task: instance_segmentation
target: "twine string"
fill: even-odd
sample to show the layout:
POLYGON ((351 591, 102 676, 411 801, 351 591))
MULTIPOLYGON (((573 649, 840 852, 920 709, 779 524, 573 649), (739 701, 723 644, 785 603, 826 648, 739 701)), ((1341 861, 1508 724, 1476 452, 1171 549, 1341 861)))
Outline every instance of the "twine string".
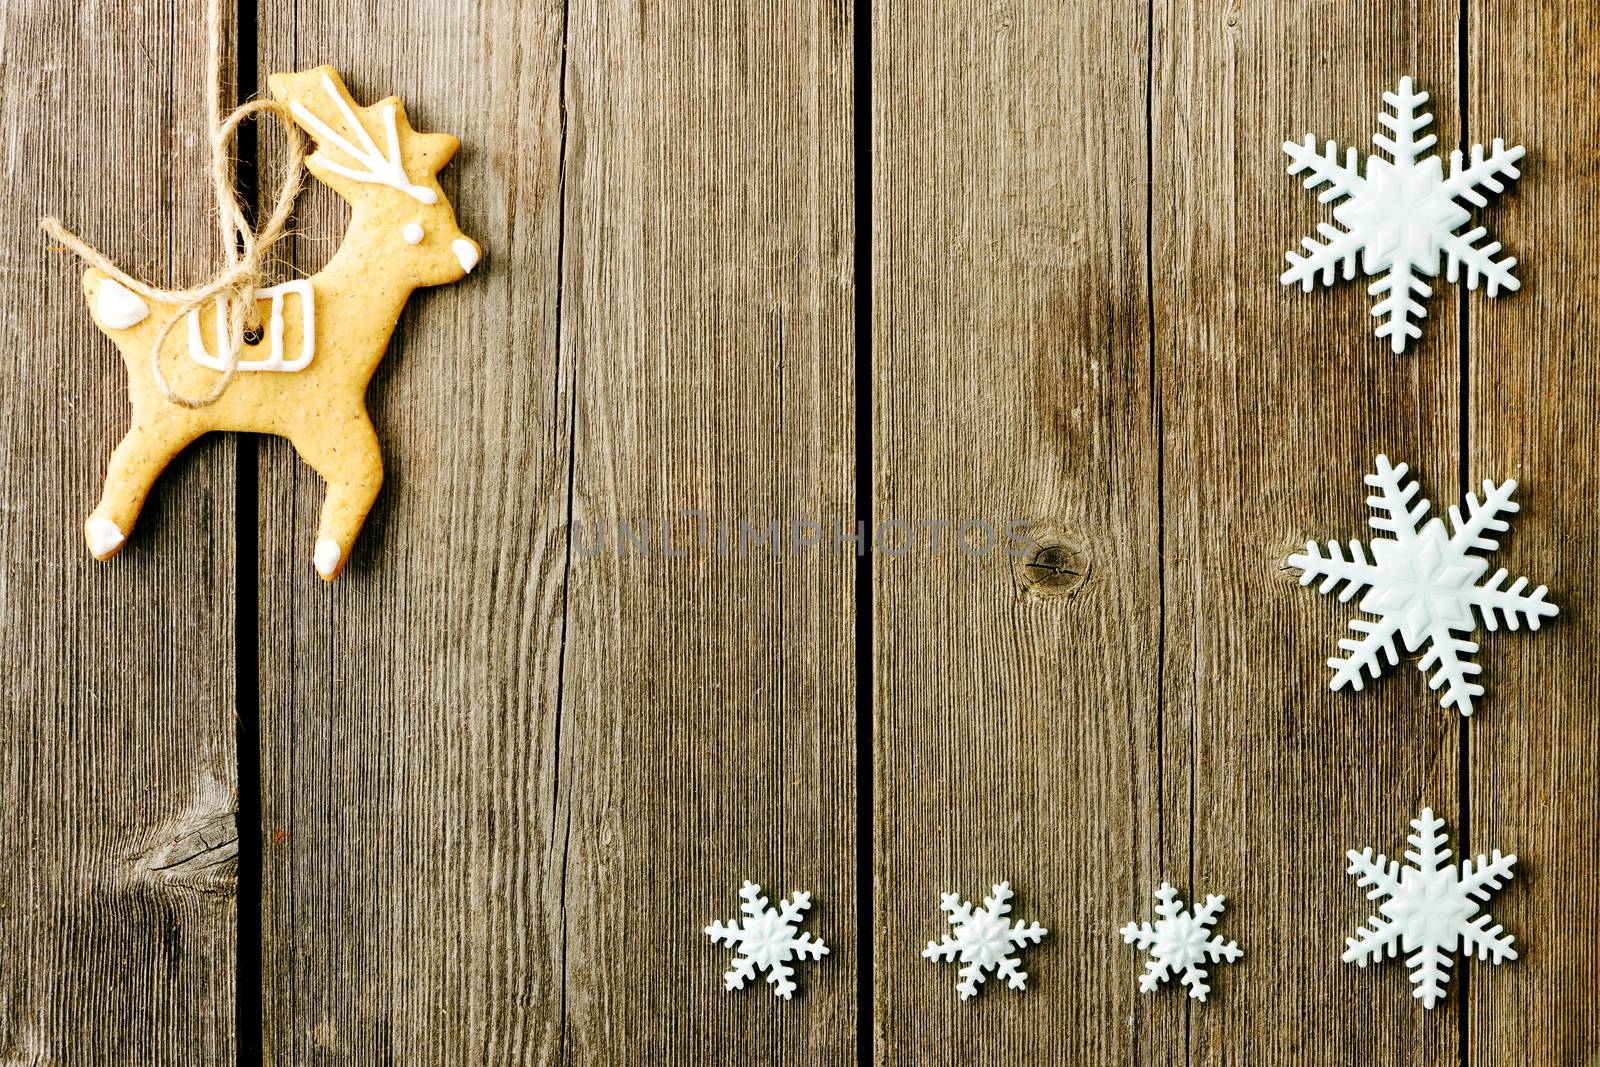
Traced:
POLYGON ((53 216, 40 219, 41 228, 68 249, 133 292, 153 302, 180 305, 162 325, 151 345, 150 364, 157 388, 168 401, 191 410, 211 406, 226 392, 237 374, 247 331, 260 326, 256 298, 269 250, 283 238, 301 186, 304 153, 303 140, 287 109, 274 100, 262 99, 247 102, 223 117, 221 0, 208 0, 207 12, 209 97, 208 128, 212 150, 211 176, 226 264, 207 281, 190 288, 162 288, 133 278, 53 216), (228 348, 223 373, 204 396, 191 397, 174 390, 161 367, 160 352, 175 325, 218 297, 226 308, 228 348), (237 197, 232 145, 242 121, 257 114, 272 114, 285 129, 288 152, 273 211, 259 230, 251 228, 237 197))

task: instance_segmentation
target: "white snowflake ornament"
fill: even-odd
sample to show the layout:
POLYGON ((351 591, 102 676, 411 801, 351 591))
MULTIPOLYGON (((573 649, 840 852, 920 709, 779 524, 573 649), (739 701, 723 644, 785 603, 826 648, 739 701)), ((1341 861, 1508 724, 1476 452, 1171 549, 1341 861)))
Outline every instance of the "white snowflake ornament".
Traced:
POLYGON ((1436 135, 1416 136, 1432 122, 1432 114, 1417 111, 1429 95, 1413 91, 1411 77, 1404 77, 1397 90, 1382 97, 1393 113, 1379 113, 1379 121, 1391 134, 1375 134, 1372 141, 1393 159, 1369 155, 1362 175, 1356 148, 1348 148, 1341 164, 1336 143, 1330 140, 1320 152, 1314 135, 1307 133, 1303 143, 1287 142, 1282 146, 1292 161, 1287 171, 1291 176, 1306 172, 1305 189, 1327 186, 1318 196, 1321 203, 1341 201, 1333 212, 1339 227, 1323 222, 1317 227, 1322 239, 1302 238, 1306 254, 1288 252, 1289 269, 1280 277, 1284 285, 1299 283, 1308 293, 1318 280, 1330 287, 1339 273, 1346 281, 1356 277, 1358 255, 1366 276, 1382 276, 1368 288, 1378 300, 1371 314, 1383 320, 1374 333, 1389 340, 1394 354, 1402 353, 1410 339, 1422 335, 1416 320, 1427 316, 1421 301, 1433 292, 1418 276, 1438 276, 1441 252, 1445 256, 1447 281, 1456 283, 1464 264, 1468 289, 1476 289, 1481 277, 1490 296, 1521 287, 1512 270, 1517 261, 1511 257, 1495 258, 1503 247, 1497 242, 1479 245, 1487 232, 1482 226, 1457 234, 1471 214, 1458 200, 1480 207, 1520 174, 1515 164, 1526 154, 1523 146, 1508 148, 1497 138, 1486 157, 1483 145, 1473 145, 1466 167, 1461 150, 1451 151, 1448 177, 1438 155, 1424 156, 1437 142, 1436 135))
POLYGON ((1480 904, 1512 877, 1517 856, 1504 856, 1496 849, 1491 856, 1464 861, 1457 872, 1443 832, 1444 821, 1426 807, 1412 824, 1406 868, 1380 853, 1374 858, 1372 848, 1348 851, 1349 873, 1357 875, 1361 887, 1371 887, 1368 900, 1387 898, 1356 937, 1349 938, 1342 960, 1364 967, 1372 960, 1395 956, 1398 950, 1405 950, 1415 996, 1430 1010, 1442 999, 1450 965, 1459 948, 1496 964, 1517 958, 1512 937, 1487 914, 1478 914, 1480 904))
POLYGON ((1048 931, 1037 923, 1009 922, 1011 889, 1007 881, 993 886, 981 909, 974 909, 970 902, 962 901, 958 893, 944 893, 941 898, 941 908, 954 928, 954 936, 947 935, 941 942, 930 941, 921 955, 938 963, 958 960, 965 965, 959 971, 961 978, 957 988, 963 1001, 975 995, 986 976, 984 972, 991 969, 1013 989, 1025 989, 1028 974, 1019 969, 1020 961, 1014 953, 1030 944, 1040 942, 1048 931))
POLYGON ((795 891, 788 900, 780 900, 778 909, 771 908, 759 885, 745 881, 741 889, 743 921, 735 920, 726 925, 719 921, 706 926, 703 931, 715 942, 739 950, 724 978, 726 991, 741 989, 754 977, 758 969, 766 970, 775 995, 788 1000, 797 987, 792 980, 793 970, 787 963, 794 958, 819 959, 829 951, 822 939, 813 941, 809 933, 796 935, 796 930, 811 902, 810 892, 795 891))
POLYGON ((1164 882, 1155 893, 1157 921, 1153 924, 1127 923, 1120 931, 1125 943, 1135 945, 1152 956, 1139 983, 1140 992, 1152 992, 1164 981, 1177 974, 1182 985, 1188 986, 1190 998, 1205 1002, 1210 989, 1206 981, 1208 973, 1201 964, 1237 961, 1243 954, 1237 943, 1212 936, 1211 927, 1224 910, 1224 896, 1211 895, 1191 914, 1183 905, 1175 888, 1164 882))
POLYGON ((1472 550, 1494 551, 1510 524, 1498 516, 1520 510, 1512 498, 1517 482, 1483 482, 1484 500, 1467 493, 1465 519, 1455 505, 1449 509, 1451 533, 1437 516, 1418 526, 1432 504, 1424 498, 1413 503, 1419 485, 1407 478, 1408 466, 1392 467, 1385 455, 1376 457, 1377 472, 1364 479, 1377 493, 1366 501, 1375 512, 1368 525, 1391 536, 1370 541, 1371 560, 1361 542, 1351 539, 1349 560, 1339 542, 1329 540, 1327 558, 1316 541, 1307 542, 1306 553, 1289 556, 1288 565, 1302 572, 1302 586, 1320 580, 1319 593, 1337 592, 1342 603, 1364 592, 1358 608, 1378 619, 1353 618, 1348 625, 1359 636, 1338 641, 1344 656, 1327 660, 1334 672, 1329 688, 1362 690, 1365 676, 1378 677, 1385 661, 1398 665, 1397 636, 1411 652, 1430 646, 1416 664, 1429 678, 1430 689, 1443 690, 1440 703, 1469 716, 1484 688, 1474 680, 1482 668, 1470 659, 1480 646, 1457 634, 1471 634, 1477 627, 1474 610, 1489 631, 1526 625, 1532 631, 1559 610, 1546 600, 1544 584, 1525 594, 1529 579, 1520 577, 1504 588, 1508 573, 1503 567, 1481 582, 1489 563, 1472 550))

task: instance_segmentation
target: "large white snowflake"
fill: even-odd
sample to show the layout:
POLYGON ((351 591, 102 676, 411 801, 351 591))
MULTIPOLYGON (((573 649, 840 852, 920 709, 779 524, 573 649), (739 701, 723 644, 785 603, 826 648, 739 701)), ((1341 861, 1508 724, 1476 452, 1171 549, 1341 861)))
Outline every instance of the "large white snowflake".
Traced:
POLYGON ((993 886, 991 895, 984 899, 984 907, 976 910, 956 893, 942 894, 941 907, 954 927, 954 936, 947 935, 942 942, 930 941, 922 954, 926 959, 947 962, 959 959, 964 965, 959 972, 961 979, 957 987, 963 1001, 977 993, 979 984, 985 981, 985 971, 991 969, 1013 989, 1025 989, 1028 974, 1019 969, 1020 960, 1013 953, 1029 944, 1041 941, 1048 931, 1037 923, 1008 922, 1012 890, 1007 881, 993 886))
POLYGON ((1364 686, 1363 674, 1379 677, 1385 657, 1390 665, 1398 664, 1397 634, 1410 652, 1430 645, 1416 666, 1430 676, 1430 688, 1443 691, 1440 703, 1469 716, 1484 687, 1472 680, 1482 668, 1470 659, 1480 646, 1457 635, 1475 631, 1474 609, 1491 633, 1504 621, 1508 629, 1538 629, 1543 618, 1555 616, 1559 608, 1545 600, 1544 584, 1525 595, 1528 579, 1522 576, 1503 589, 1508 573, 1503 567, 1481 583, 1489 563, 1471 550, 1493 551, 1510 524, 1498 516, 1520 510, 1512 498, 1517 482, 1483 482, 1484 500, 1471 493, 1466 495, 1467 517, 1454 505, 1449 510, 1452 534, 1437 516, 1418 526, 1431 505, 1426 499, 1411 503, 1419 491, 1405 464, 1393 468, 1385 455, 1376 457, 1377 472, 1364 481, 1379 492, 1366 501, 1374 511, 1368 525, 1391 536, 1371 540, 1371 561, 1361 542, 1351 539, 1349 560, 1339 542, 1329 540, 1327 558, 1316 541, 1308 541, 1305 554, 1289 556, 1288 565, 1303 572, 1301 585, 1323 579, 1318 591, 1327 594, 1343 585, 1337 596, 1342 603, 1365 591, 1358 608, 1379 619, 1353 618, 1348 625, 1360 638, 1339 640, 1345 658, 1333 657, 1326 662, 1335 671, 1329 686, 1336 691, 1347 684, 1359 692, 1364 686))
POLYGON ((1308 293, 1317 281, 1331 286, 1339 272, 1347 281, 1356 277, 1358 253, 1366 276, 1383 276, 1368 287, 1371 294, 1380 297, 1371 314, 1384 320, 1375 331, 1379 338, 1388 337, 1396 355, 1422 330, 1413 320, 1427 316, 1421 301, 1433 292, 1418 276, 1437 276, 1441 252, 1446 260, 1446 280, 1455 284, 1464 264, 1468 289, 1476 289, 1481 277, 1490 296, 1521 286, 1511 271, 1517 261, 1511 257, 1495 258, 1503 247, 1497 242, 1479 245, 1487 231, 1482 226, 1457 234, 1471 214, 1458 200, 1483 208, 1488 194, 1502 192, 1505 180, 1521 175, 1515 164, 1526 154, 1522 146, 1507 148, 1496 138, 1487 157, 1482 145, 1472 145, 1466 167, 1460 150, 1451 151, 1448 177, 1438 156, 1422 157, 1438 141, 1434 135, 1416 136, 1432 122, 1432 114, 1417 111, 1429 95, 1413 91, 1411 78, 1404 77, 1397 91, 1382 96, 1394 114, 1379 113, 1379 121, 1393 135, 1375 134, 1372 141, 1394 158, 1368 155, 1363 176, 1356 148, 1348 148, 1342 164, 1333 140, 1320 152, 1314 135, 1307 133, 1303 143, 1285 142, 1290 175, 1309 172, 1303 183, 1308 190, 1327 185, 1318 198, 1323 203, 1343 200, 1333 211, 1339 226, 1319 223, 1320 238, 1302 238, 1307 254, 1287 253, 1290 268, 1280 278, 1284 284, 1299 283, 1308 293))
POLYGON ((796 890, 788 900, 780 900, 778 909, 771 908, 759 885, 745 880, 741 889, 743 928, 738 920, 725 924, 717 920, 703 929, 718 944, 739 949, 724 977, 726 990, 740 989, 754 977, 758 968, 768 971, 768 982, 774 985, 774 995, 790 1000, 796 987, 788 961, 794 958, 818 959, 829 951, 822 939, 813 940, 809 933, 796 935, 796 930, 810 904, 812 894, 796 890))
POLYGON ((1343 960, 1364 967, 1369 961, 1394 956, 1401 949, 1410 954, 1407 959, 1414 994, 1430 1010, 1444 997, 1444 985, 1458 947, 1496 963, 1518 958, 1510 935, 1487 914, 1478 914, 1480 904, 1512 877, 1516 856, 1503 856, 1499 850, 1462 862, 1458 873, 1442 830, 1445 822, 1426 807, 1412 823, 1406 867, 1380 853, 1374 859, 1372 847, 1348 851, 1349 873, 1357 875, 1361 887, 1372 887, 1367 899, 1387 898, 1356 937, 1348 938, 1343 960))
POLYGON ((1243 955, 1238 943, 1211 936, 1211 927, 1224 910, 1225 897, 1211 894, 1191 915, 1183 905, 1175 888, 1164 881, 1155 893, 1157 921, 1153 924, 1127 923, 1120 931, 1125 943, 1135 945, 1152 957, 1139 981, 1140 992, 1151 992, 1174 974, 1180 975, 1181 984, 1188 986, 1190 998, 1205 1002, 1210 989, 1203 963, 1234 962, 1243 955))

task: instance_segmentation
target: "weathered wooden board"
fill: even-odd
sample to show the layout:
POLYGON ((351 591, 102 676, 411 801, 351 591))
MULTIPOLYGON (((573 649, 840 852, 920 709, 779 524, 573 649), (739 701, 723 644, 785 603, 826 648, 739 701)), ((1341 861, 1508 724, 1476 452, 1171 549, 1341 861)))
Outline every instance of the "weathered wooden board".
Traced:
POLYGON ((573 563, 562 772, 573 782, 569 847, 567 1046, 575 1063, 850 1063, 854 1052, 853 559, 847 550, 790 544, 792 519, 846 520, 851 511, 852 313, 850 17, 826 0, 645 5, 609 0, 569 7, 567 191, 561 337, 574 374, 572 517, 590 534, 620 521, 656 530, 652 556, 609 548, 573 563), (834 946, 826 965, 802 965, 793 1003, 776 1000, 763 983, 730 997, 719 982, 730 955, 697 932, 710 920, 735 918, 745 878, 778 895, 805 888, 815 895, 806 928, 834 946), (738 524, 763 529, 778 520, 783 548, 748 547, 738 524), (684 556, 669 559, 659 546, 662 521, 684 556), (710 544, 700 543, 691 510, 705 512, 710 544))
MULTIPOLYGON (((960 1062, 1015 1047, 1046 1059, 1095 1049, 1100 1061, 1342 1062, 1348 1054, 1430 1064, 1459 1059, 1473 1035, 1457 1007, 1475 966, 1462 964, 1454 1001, 1429 1015, 1409 999, 1403 968, 1363 973, 1338 962, 1342 944, 1368 911, 1363 895, 1343 872, 1346 847, 1373 844, 1395 853, 1424 804, 1459 822, 1464 725, 1440 709, 1410 666, 1359 695, 1329 693, 1320 660, 1331 650, 1350 610, 1297 588, 1281 562, 1309 536, 1364 536, 1363 477, 1375 453, 1410 462, 1442 509, 1461 491, 1463 422, 1459 297, 1445 288, 1435 300, 1423 343, 1398 360, 1365 333, 1367 297, 1359 284, 1309 296, 1276 285, 1282 252, 1327 215, 1281 166, 1277 145, 1308 130, 1365 148, 1381 92, 1412 72, 1433 95, 1447 145, 1458 134, 1459 5, 1274 5, 1246 10, 1225 3, 1156 7, 1146 53, 1137 9, 1096 15, 1134 27, 1077 49, 1058 7, 1009 6, 1000 20, 943 4, 931 15, 900 10, 879 20, 877 405, 880 518, 1055 508, 1075 520, 1086 579, 1061 624, 1014 607, 978 565, 935 558, 910 593, 879 563, 879 896, 931 900, 946 879, 1022 881, 1026 912, 1055 925, 1064 960, 1043 949, 1028 1011, 982 1003, 977 1015, 942 1008, 931 983, 897 968, 918 937, 899 913, 881 916, 879 1023, 888 1061, 960 1062), (1171 997, 1116 1005, 1117 989, 1131 989, 1138 965, 1113 928, 1121 918, 1147 913, 1145 894, 1164 876, 1192 893, 1221 892, 1235 899, 1224 927, 1250 954, 1216 973, 1216 997, 1231 1009, 1191 1012, 1171 997), (1149 326, 1140 272, 1117 255, 1142 243, 1139 169, 1150 164, 1149 326), (1056 396, 1077 363, 1105 376, 1060 431, 1056 396), (1040 344, 1069 354, 1042 389, 1034 372, 1040 344), (1108 707, 1127 709, 1120 734, 1089 734, 1108 707), (1097 617, 1132 618, 1082 654, 1097 617), (1108 594, 1096 552, 1126 561, 1108 594), (1116 523, 1078 517, 1111 495, 1116 523), (1013 752, 1019 735, 1054 758, 1041 776, 1038 751, 1013 752), (1130 353, 1149 345, 1153 382, 1130 353), (1150 61, 1147 121, 1144 78, 1125 70, 1150 61)), ((1553 1054, 1587 1054, 1591 952, 1547 970, 1572 1005, 1542 1035, 1553 1054)), ((1507 1038, 1547 1024, 1538 1003, 1553 992, 1522 991, 1517 1011, 1485 1009, 1507 1038)), ((1526 683, 1499 692, 1500 716, 1544 701, 1530 658, 1526 683)), ((1501 423, 1519 426, 1539 391, 1493 393, 1501 423)), ((1578 733, 1567 758, 1578 775, 1593 737, 1578 733)), ((1531 646, 1508 634, 1509 661, 1531 646)))
MULTIPOLYGON (((328 588, 312 572, 311 551, 324 486, 283 441, 262 442, 260 648, 264 880, 262 962, 265 1063, 550 1063, 562 1047, 564 818, 572 783, 561 772, 561 682, 566 562, 560 523, 568 488, 570 369, 557 347, 562 138, 560 5, 389 3, 354 14, 347 4, 294 2, 260 5, 260 74, 332 63, 363 103, 398 94, 416 128, 455 133, 464 149, 441 177, 463 229, 485 248, 484 266, 460 284, 414 296, 367 399, 385 451, 386 485, 340 582, 328 588)), ((314 270, 335 248, 348 212, 319 186, 305 200, 295 266, 314 270)))
MULTIPOLYGON (((353 32, 342 4, 264 4, 262 70, 332 61, 365 99, 397 91, 420 126, 455 132, 467 146, 449 179, 463 227, 487 249, 480 273, 411 307, 370 400, 386 447, 388 484, 352 566, 330 591, 311 576, 308 551, 320 484, 276 443, 263 450, 262 667, 267 869, 264 941, 268 1063, 613 1063, 639 1055, 722 1063, 769 1051, 842 1060, 853 1047, 849 966, 805 973, 798 1011, 784 1011, 764 989, 728 998, 719 980, 727 955, 697 932, 716 914, 736 915, 741 878, 817 893, 813 930, 835 942, 853 927, 849 555, 727 558, 693 545, 685 558, 573 558, 565 523, 652 526, 671 516, 679 545, 690 540, 685 508, 753 522, 849 508, 848 22, 814 4, 640 12, 625 4, 386 5, 353 32)), ((340 216, 323 199, 314 232, 336 234, 340 216)), ((303 266, 327 254, 308 242, 303 266)))
POLYGON ((1409 465, 1442 509, 1458 497, 1460 379, 1454 290, 1440 285, 1421 339, 1399 358, 1373 334, 1365 282, 1308 293, 1278 285, 1284 254, 1331 212, 1284 171, 1283 142, 1310 134, 1369 151, 1383 94, 1409 72, 1431 94, 1445 144, 1456 124, 1456 3, 1250 6, 1216 1, 1157 12, 1152 102, 1154 337, 1161 382, 1164 528, 1163 867, 1193 893, 1225 893, 1232 903, 1225 925, 1247 951, 1243 963, 1218 968, 1212 1001, 1178 1033, 1158 1035, 1155 1049, 1199 1063, 1456 1062, 1460 1017, 1454 1000, 1429 1013, 1410 998, 1406 969, 1394 964, 1361 970, 1340 961, 1345 939, 1360 927, 1372 907, 1346 870, 1345 850, 1372 845, 1393 856, 1402 851, 1409 820, 1426 804, 1457 825, 1462 725, 1456 712, 1440 709, 1411 657, 1360 693, 1328 691, 1328 658, 1355 608, 1301 587, 1282 561, 1309 539, 1368 537, 1365 476, 1378 452, 1409 465))
POLYGON ((1114 926, 1138 913, 1162 870, 1159 433, 1146 301, 1146 9, 1142 4, 946 3, 885 5, 874 30, 874 519, 892 548, 896 521, 916 531, 910 552, 875 557, 877 1056, 886 1063, 1144 1062, 1182 1030, 1182 1010, 1154 1001, 1136 1027, 1135 962, 1118 951, 1114 926), (952 890, 975 902, 1006 878, 1018 894, 1016 915, 1052 929, 1045 943, 1024 953, 1030 990, 1022 996, 991 980, 974 1002, 958 1000, 956 967, 918 959, 922 946, 948 932, 939 894, 952 890), (1028 547, 985 544, 984 522, 1004 536, 1009 521, 1028 522, 1028 547))
POLYGON ((1474 852, 1499 848, 1519 855, 1520 877, 1492 901, 1494 914, 1519 940, 1520 961, 1469 979, 1468 1039, 1474 1063, 1600 1064, 1600 889, 1594 881, 1594 857, 1600 849, 1600 729, 1594 712, 1600 680, 1597 646, 1596 497, 1600 490, 1600 353, 1596 341, 1600 222, 1593 186, 1600 152, 1600 113, 1593 104, 1592 73, 1600 59, 1600 10, 1585 2, 1553 4, 1471 4, 1469 10, 1467 139, 1486 143, 1498 136, 1528 148, 1522 179, 1485 218, 1493 235, 1520 259, 1524 288, 1511 298, 1469 300, 1466 368, 1470 482, 1518 478, 1521 510, 1496 562, 1549 587, 1562 614, 1534 638, 1491 637, 1482 656, 1491 698, 1469 724, 1470 844, 1474 852))
POLYGON ((191 121, 205 99, 199 2, 133 9, 118 5, 0 5, 0 106, 7 148, 0 227, 0 314, 9 360, 0 399, 0 621, 6 644, 0 655, 0 936, 0 1062, 34 1065, 110 1062, 202 1065, 232 1062, 234 1043, 233 773, 234 767, 234 443, 208 439, 181 456, 158 485, 124 552, 109 564, 94 563, 84 545, 82 524, 98 498, 107 458, 129 423, 125 373, 114 346, 95 329, 84 307, 78 260, 50 243, 36 227, 40 214, 56 214, 136 275, 158 282, 193 283, 219 255, 209 217, 208 152, 191 121))

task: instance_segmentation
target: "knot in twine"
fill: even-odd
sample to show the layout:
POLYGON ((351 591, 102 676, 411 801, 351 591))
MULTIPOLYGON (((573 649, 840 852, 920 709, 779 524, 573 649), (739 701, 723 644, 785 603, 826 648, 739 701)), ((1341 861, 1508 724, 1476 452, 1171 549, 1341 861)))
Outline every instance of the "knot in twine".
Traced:
POLYGON ((211 174, 226 265, 207 281, 193 288, 169 289, 150 285, 130 276, 54 217, 40 219, 41 228, 85 261, 149 301, 180 305, 175 313, 164 322, 151 345, 150 362, 156 386, 168 401, 193 410, 214 404, 230 386, 237 373, 247 330, 259 327, 256 296, 268 251, 282 238, 302 184, 303 141, 286 108, 275 101, 263 99, 246 102, 222 119, 221 54, 219 0, 209 0, 207 15, 210 90, 208 126, 213 156, 211 174), (235 193, 236 178, 230 147, 243 120, 260 113, 271 113, 285 127, 289 154, 273 211, 260 230, 251 229, 235 193), (209 301, 220 298, 226 302, 228 349, 223 373, 208 393, 199 397, 185 396, 172 388, 161 367, 160 352, 174 326, 209 301))

